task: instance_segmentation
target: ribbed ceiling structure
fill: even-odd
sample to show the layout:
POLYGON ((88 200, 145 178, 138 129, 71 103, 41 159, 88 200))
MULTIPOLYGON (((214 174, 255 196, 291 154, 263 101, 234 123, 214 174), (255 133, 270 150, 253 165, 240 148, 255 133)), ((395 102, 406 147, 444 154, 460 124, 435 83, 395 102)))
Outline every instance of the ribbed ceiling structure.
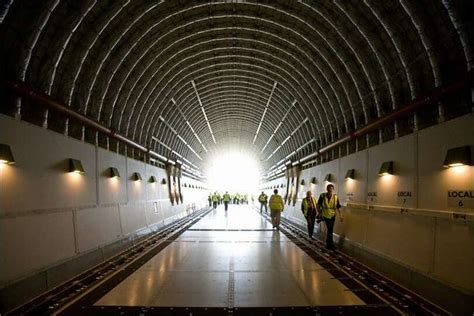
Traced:
MULTIPOLYGON (((438 0, 290 1, 286 0, 250 1, 51 0, 33 1, 4 1, 1 10, 1 77, 8 80, 20 80, 143 145, 151 148, 163 155, 201 168, 212 153, 234 148, 256 154, 265 170, 288 159, 295 160, 413 99, 419 95, 455 78, 472 67, 472 1, 438 0)), ((34 116, 58 130, 67 130, 70 124, 66 119, 38 110, 25 102, 8 100, 2 106, 2 113, 19 114, 23 117, 34 116)))

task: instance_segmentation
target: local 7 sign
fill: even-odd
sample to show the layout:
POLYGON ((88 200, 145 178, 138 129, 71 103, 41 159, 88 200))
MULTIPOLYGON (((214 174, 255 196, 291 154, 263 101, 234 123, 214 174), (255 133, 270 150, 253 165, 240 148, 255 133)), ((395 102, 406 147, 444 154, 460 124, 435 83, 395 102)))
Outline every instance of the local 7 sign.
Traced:
POLYGON ((451 208, 470 210, 474 209, 474 191, 470 190, 471 191, 455 190, 450 190, 449 189, 447 199, 448 197, 448 207, 451 208))
POLYGON ((398 204, 401 206, 412 206, 413 194, 413 192, 411 191, 399 191, 397 192, 397 196, 398 204))

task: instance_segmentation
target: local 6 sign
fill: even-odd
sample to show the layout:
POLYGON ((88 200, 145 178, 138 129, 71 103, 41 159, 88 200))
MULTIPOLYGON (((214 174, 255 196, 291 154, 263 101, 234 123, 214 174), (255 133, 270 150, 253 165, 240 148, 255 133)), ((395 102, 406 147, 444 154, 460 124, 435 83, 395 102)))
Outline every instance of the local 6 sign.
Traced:
POLYGON ((469 210, 473 210, 474 208, 474 191, 472 190, 450 190, 449 189, 447 199, 448 197, 448 207, 451 208, 469 210))

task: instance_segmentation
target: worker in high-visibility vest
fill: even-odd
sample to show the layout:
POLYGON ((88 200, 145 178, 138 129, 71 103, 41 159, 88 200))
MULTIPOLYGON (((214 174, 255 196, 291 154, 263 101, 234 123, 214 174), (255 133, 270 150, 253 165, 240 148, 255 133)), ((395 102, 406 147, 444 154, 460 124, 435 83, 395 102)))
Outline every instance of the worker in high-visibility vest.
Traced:
POLYGON ((213 208, 216 209, 219 201, 219 197, 217 191, 215 191, 215 192, 212 196, 213 208))
POLYGON ((268 196, 262 191, 258 199, 260 203, 260 213, 262 213, 263 209, 264 208, 265 208, 265 212, 268 212, 267 204, 268 200, 268 196))
POLYGON ((223 196, 223 200, 225 208, 225 211, 229 210, 228 209, 228 205, 231 200, 231 198, 228 192, 226 190, 226 192, 223 196))
POLYGON ((334 192, 334 185, 328 183, 327 188, 327 192, 321 194, 318 200, 317 206, 317 210, 318 214, 321 214, 327 228, 326 245, 327 249, 332 250, 336 250, 333 240, 333 233, 335 221, 336 211, 339 215, 340 221, 343 222, 343 218, 342 214, 340 210, 341 206, 338 197, 334 192))
POLYGON ((270 197, 269 204, 270 209, 271 213, 271 217, 273 228, 279 230, 280 220, 282 210, 283 212, 284 206, 284 202, 282 198, 278 193, 278 189, 274 189, 274 194, 270 197))
POLYGON ((316 205, 317 207, 317 201, 315 197, 314 198, 311 191, 307 191, 306 196, 302 201, 301 209, 304 216, 307 222, 308 235, 310 239, 313 239, 313 235, 317 210, 316 205))
POLYGON ((209 205, 210 208, 212 205, 212 193, 209 193, 208 199, 209 205))

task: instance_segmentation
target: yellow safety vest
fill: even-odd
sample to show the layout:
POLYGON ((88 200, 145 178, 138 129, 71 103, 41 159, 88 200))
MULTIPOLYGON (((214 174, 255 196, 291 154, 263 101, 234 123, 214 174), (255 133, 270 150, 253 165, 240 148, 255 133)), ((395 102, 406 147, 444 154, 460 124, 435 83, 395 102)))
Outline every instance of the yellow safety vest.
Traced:
POLYGON ((224 194, 223 199, 224 202, 229 202, 231 199, 230 195, 228 194, 224 194))
MULTIPOLYGON (((307 215, 307 213, 310 207, 309 203, 307 198, 304 198, 302 202, 302 206, 305 218, 307 215)), ((316 198, 314 197, 310 197, 312 198, 314 207, 316 207, 317 203, 316 198)))
POLYGON ((259 202, 264 203, 268 202, 267 201, 267 196, 265 194, 261 194, 259 197, 259 202))
POLYGON ((212 197, 212 201, 214 202, 218 202, 219 199, 217 195, 213 195, 212 197))
POLYGON ((336 209, 338 198, 336 194, 332 194, 330 201, 329 199, 328 201, 327 194, 323 192, 324 196, 322 207, 322 212, 323 216, 327 218, 331 218, 335 216, 336 214, 336 209))
POLYGON ((284 207, 284 202, 281 196, 276 194, 275 194, 270 197, 269 204, 270 210, 275 211, 282 211, 284 207))

